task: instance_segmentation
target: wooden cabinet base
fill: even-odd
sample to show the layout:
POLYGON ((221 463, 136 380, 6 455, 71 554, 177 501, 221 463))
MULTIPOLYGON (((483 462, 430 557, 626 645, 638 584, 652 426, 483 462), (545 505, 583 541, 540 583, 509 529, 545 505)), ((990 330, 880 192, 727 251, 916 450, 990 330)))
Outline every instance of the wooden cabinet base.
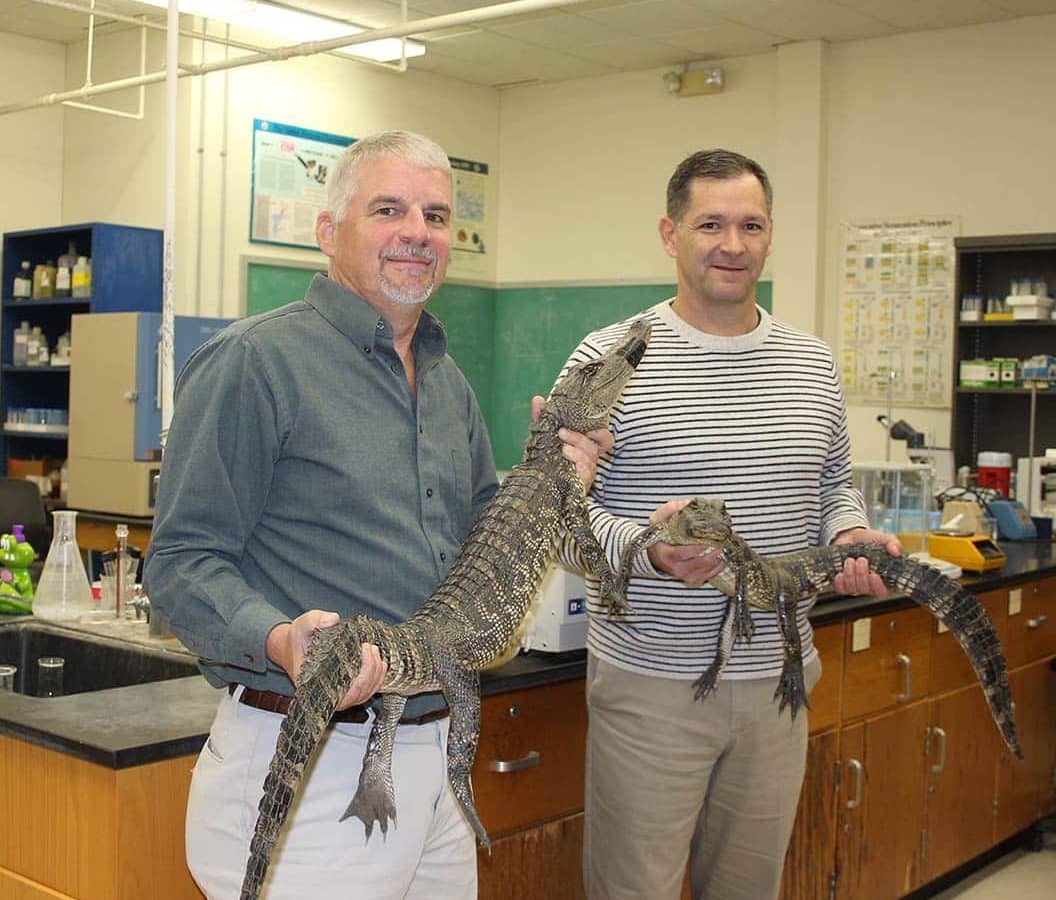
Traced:
POLYGON ((0 792, 0 896, 23 898, 75 897, 79 900, 202 900, 185 864, 184 818, 194 756, 189 756, 116 771, 15 739, 0 736, 0 757, 5 761, 0 792))
POLYGON ((583 814, 577 814, 508 836, 493 842, 490 856, 483 850, 478 851, 478 866, 479 900, 581 900, 584 896, 582 880, 583 814))

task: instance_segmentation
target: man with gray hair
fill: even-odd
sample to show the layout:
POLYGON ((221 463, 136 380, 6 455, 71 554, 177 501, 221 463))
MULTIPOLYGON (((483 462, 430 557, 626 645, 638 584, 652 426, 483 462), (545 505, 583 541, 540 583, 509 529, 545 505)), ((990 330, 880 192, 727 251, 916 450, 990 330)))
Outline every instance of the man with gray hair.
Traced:
MULTIPOLYGON (((450 244, 452 188, 450 163, 441 147, 419 135, 392 131, 362 139, 347 150, 333 171, 327 209, 315 227, 320 248, 330 259, 328 277, 315 276, 304 300, 233 324, 198 349, 179 376, 145 577, 151 599, 174 633, 196 654, 205 678, 223 691, 217 715, 194 772, 187 813, 187 854, 190 870, 208 898, 237 897, 264 779, 307 647, 314 632, 359 612, 390 622, 407 618, 440 583, 474 521, 498 488, 487 430, 472 390, 446 351, 446 333, 423 306, 444 277, 450 244)), ((264 885, 268 897, 476 897, 475 843, 446 779, 447 710, 439 693, 410 698, 397 733, 392 769, 398 786, 396 826, 366 842, 361 822, 339 820, 354 793, 373 717, 369 703, 387 673, 376 646, 363 645, 363 668, 339 707, 292 810, 264 885)), ((612 445, 607 432, 568 436, 566 452, 589 485, 599 451, 612 445)))

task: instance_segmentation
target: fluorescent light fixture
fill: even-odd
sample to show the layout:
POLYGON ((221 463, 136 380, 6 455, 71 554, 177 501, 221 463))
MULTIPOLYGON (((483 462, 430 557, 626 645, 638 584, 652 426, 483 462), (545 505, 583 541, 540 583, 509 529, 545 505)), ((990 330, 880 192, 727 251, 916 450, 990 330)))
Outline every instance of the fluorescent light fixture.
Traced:
MULTIPOLYGON (((180 12, 280 36, 289 43, 328 39, 341 36, 360 33, 366 30, 337 20, 256 0, 179 0, 178 5, 180 12)), ((401 40, 396 37, 339 48, 337 52, 381 62, 398 61, 401 57, 401 40)), ((408 58, 424 55, 426 47, 418 41, 406 40, 406 54, 408 58)), ((163 9, 168 7, 168 0, 136 0, 141 3, 163 9)))

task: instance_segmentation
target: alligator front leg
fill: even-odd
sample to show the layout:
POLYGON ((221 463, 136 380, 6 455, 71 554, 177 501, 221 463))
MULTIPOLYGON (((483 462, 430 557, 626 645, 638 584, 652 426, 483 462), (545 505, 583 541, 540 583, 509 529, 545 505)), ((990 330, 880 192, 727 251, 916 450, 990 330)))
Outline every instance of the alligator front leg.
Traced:
POLYGON ((403 695, 385 694, 382 700, 382 708, 373 725, 364 757, 357 792, 340 820, 355 816, 360 818, 365 826, 366 838, 369 842, 375 821, 379 824, 383 835, 387 834, 390 819, 395 825, 396 815, 395 797, 392 776, 392 756, 397 727, 407 701, 403 695))
POLYGON ((628 608, 624 596, 618 592, 615 578, 604 550, 590 526, 586 501, 581 485, 576 485, 569 493, 569 499, 562 515, 565 525, 583 556, 587 566, 599 579, 599 594, 603 601, 608 600, 611 614, 621 614, 627 612, 628 608))
POLYGON ((733 619, 734 600, 727 600, 719 636, 715 659, 705 671, 694 683, 694 696, 696 700, 701 700, 707 697, 715 689, 732 651, 734 626, 733 619))
POLYGON ((621 554, 612 597, 601 596, 603 601, 608 601, 610 616, 623 615, 630 611, 626 598, 626 591, 631 575, 635 558, 654 544, 659 541, 667 523, 661 522, 646 527, 625 547, 621 554))
POLYGON ((735 612, 733 630, 733 634, 750 642, 755 633, 755 625, 749 609, 748 593, 751 580, 751 576, 746 565, 739 565, 735 571, 735 592, 732 600, 735 612))
POLYGON ((447 742, 447 773, 453 792, 468 822, 481 844, 490 851, 490 840, 475 809, 470 774, 476 754, 480 725, 479 672, 462 668, 449 656, 435 649, 438 679, 450 709, 450 724, 447 742))
POLYGON ((810 709, 810 705, 805 686, 800 636, 796 616, 798 601, 797 594, 781 584, 776 601, 776 615, 784 652, 784 660, 778 686, 773 697, 779 700, 779 714, 787 705, 790 709, 791 716, 794 720, 801 706, 810 709))

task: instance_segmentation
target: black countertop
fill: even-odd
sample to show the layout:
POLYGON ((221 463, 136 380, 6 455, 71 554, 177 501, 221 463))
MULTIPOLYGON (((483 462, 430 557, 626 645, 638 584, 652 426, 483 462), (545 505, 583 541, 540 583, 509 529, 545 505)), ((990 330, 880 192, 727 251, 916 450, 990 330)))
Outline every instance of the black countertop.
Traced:
MULTIPOLYGON (((121 769, 199 752, 207 734, 219 700, 219 692, 198 675, 147 684, 46 699, 7 693, 0 694, 0 733, 114 769, 121 769)), ((482 692, 485 696, 579 678, 585 673, 585 650, 558 654, 524 653, 498 670, 482 675, 482 692)), ((1051 542, 1001 542, 1009 561, 1001 570, 975 575, 967 574, 960 580, 974 594, 1056 574, 1056 545, 1051 542)), ((914 605, 908 597, 896 595, 881 601, 869 596, 821 598, 810 613, 810 620, 817 625, 914 605)))

